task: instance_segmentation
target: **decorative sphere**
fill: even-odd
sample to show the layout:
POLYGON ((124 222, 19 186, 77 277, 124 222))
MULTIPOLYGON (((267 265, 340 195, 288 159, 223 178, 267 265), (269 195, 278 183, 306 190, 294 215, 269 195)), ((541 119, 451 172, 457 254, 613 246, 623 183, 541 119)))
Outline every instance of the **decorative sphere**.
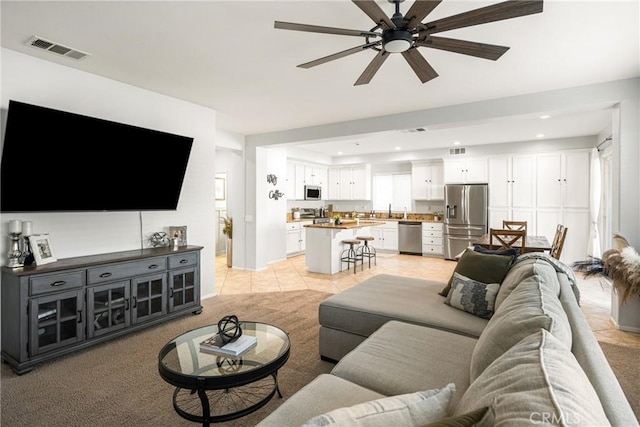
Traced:
POLYGON ((242 330, 237 316, 233 315, 229 315, 224 317, 218 321, 218 333, 220 337, 225 344, 236 341, 242 334, 242 330))

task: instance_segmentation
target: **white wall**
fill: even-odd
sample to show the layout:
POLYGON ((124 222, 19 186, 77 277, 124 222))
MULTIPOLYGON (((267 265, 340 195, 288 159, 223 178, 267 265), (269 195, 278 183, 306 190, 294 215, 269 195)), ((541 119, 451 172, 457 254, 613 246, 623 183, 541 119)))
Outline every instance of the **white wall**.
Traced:
MULTIPOLYGON (((210 166, 214 162, 216 114, 213 110, 36 58, 3 48, 1 52, 2 66, 0 106, 4 128, 8 103, 11 99, 143 127, 194 137, 194 142, 177 210, 158 212, 63 213, 7 214, 0 217, 3 236, 7 236, 7 222, 12 219, 29 220, 34 222, 34 232, 50 232, 55 257, 62 258, 135 249, 147 246, 146 239, 152 232, 166 230, 173 225, 187 225, 188 244, 203 246, 201 278, 203 297, 215 295, 215 249, 214 168, 210 166)), ((1 239, 0 250, 4 255, 7 251, 8 238, 1 239)), ((83 188, 71 188, 52 191, 74 191, 81 197, 83 188)), ((36 197, 40 189, 25 189, 36 197)))

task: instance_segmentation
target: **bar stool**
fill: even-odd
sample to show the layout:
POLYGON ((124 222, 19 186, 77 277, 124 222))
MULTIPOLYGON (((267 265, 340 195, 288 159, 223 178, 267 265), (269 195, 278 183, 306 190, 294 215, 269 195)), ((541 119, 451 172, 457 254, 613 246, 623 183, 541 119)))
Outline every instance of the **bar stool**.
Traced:
POLYGON ((375 259, 373 264, 377 266, 376 248, 368 244, 368 241, 373 241, 375 237, 369 236, 358 236, 356 240, 364 241, 364 245, 357 248, 357 252, 362 259, 363 264, 364 262, 364 257, 368 258, 369 268, 371 267, 371 258, 375 259))
POLYGON ((354 247, 361 244, 360 240, 351 239, 347 239, 342 241, 343 244, 348 244, 349 248, 342 251, 341 256, 341 269, 342 267, 342 263, 347 263, 347 271, 350 267, 352 262, 354 266, 354 275, 356 272, 358 260, 362 265, 362 271, 364 267, 363 264, 363 260, 362 256, 358 254, 358 252, 354 247))

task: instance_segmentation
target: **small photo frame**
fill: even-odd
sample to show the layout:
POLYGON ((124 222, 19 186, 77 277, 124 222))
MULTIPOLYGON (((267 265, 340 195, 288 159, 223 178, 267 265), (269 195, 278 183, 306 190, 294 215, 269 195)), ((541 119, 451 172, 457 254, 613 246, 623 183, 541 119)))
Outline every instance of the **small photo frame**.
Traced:
POLYGON ((34 256, 36 265, 41 265, 56 262, 57 260, 54 255, 53 251, 50 237, 48 233, 41 234, 32 234, 29 238, 30 243, 32 252, 34 256))
POLYGON ((177 246, 187 246, 187 226, 171 226, 170 228, 169 237, 172 241, 177 239, 177 246))
POLYGON ((224 201, 226 198, 225 190, 226 186, 225 178, 221 178, 217 177, 219 178, 215 178, 215 200, 218 201, 224 201))

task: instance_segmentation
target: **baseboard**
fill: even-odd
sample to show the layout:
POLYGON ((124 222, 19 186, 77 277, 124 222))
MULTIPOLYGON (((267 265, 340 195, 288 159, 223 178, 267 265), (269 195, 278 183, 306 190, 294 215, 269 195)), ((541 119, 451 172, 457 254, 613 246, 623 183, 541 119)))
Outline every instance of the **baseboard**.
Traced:
POLYGON ((617 329, 622 331, 629 332, 640 333, 640 328, 631 327, 627 326, 622 326, 617 323, 614 318, 610 316, 610 320, 617 329))

